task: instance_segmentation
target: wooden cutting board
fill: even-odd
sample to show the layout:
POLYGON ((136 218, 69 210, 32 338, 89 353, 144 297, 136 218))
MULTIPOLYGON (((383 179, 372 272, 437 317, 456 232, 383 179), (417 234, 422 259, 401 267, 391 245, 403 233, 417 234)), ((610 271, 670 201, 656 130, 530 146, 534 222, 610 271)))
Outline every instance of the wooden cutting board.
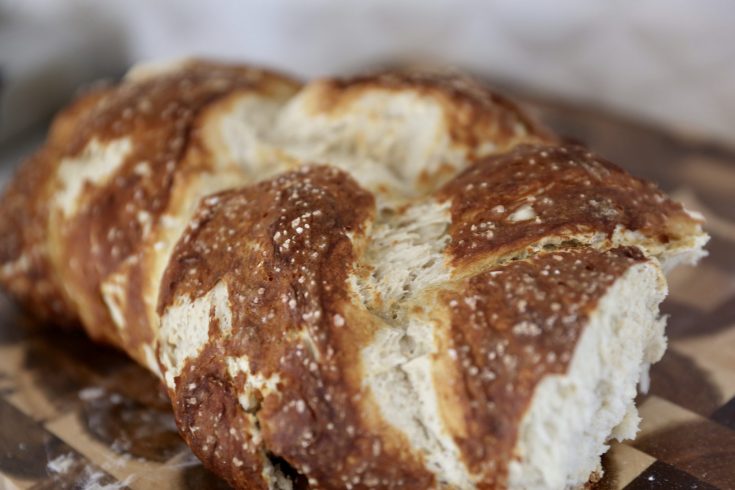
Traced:
MULTIPOLYGON (((663 307, 669 317, 669 349, 663 360, 652 368, 650 393, 637 401, 643 419, 637 440, 614 445, 604 459, 605 477, 595 486, 600 489, 705 489, 710 488, 735 489, 735 152, 694 142, 634 122, 579 108, 564 107, 535 101, 529 107, 558 132, 585 143, 635 174, 653 180, 693 209, 705 214, 712 239, 708 247, 710 254, 697 269, 678 270, 670 279, 670 294, 663 307)), ((156 379, 118 353, 88 341, 80 332, 71 333, 35 326, 0 295, 0 489, 191 489, 228 488, 204 469, 179 438, 166 399, 156 379)))

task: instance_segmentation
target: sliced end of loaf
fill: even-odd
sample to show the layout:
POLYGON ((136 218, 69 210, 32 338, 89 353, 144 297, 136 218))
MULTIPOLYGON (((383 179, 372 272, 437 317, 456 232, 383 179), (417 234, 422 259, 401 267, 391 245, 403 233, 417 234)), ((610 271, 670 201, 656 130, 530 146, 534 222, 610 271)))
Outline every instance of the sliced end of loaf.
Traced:
POLYGON ((587 482, 590 474, 599 468, 601 455, 608 450, 608 440, 635 437, 639 418, 633 402, 639 379, 647 373, 648 365, 659 360, 667 346, 664 331, 665 319, 658 314, 658 306, 666 294, 666 284, 657 266, 651 263, 643 263, 632 267, 611 287, 599 302, 580 339, 566 374, 548 376, 537 386, 533 400, 521 424, 514 458, 509 468, 509 487, 530 490, 554 488, 575 488, 587 482))

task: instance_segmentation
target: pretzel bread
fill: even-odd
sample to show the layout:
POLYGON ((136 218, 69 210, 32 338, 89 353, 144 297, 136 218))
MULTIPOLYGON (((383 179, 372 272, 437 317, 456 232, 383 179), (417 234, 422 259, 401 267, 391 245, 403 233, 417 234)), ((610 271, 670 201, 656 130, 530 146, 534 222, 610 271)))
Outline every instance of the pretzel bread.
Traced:
POLYGON ((324 79, 303 85, 283 75, 251 67, 196 60, 165 66, 135 68, 121 83, 86 93, 56 118, 45 145, 17 173, 0 202, 0 284, 34 314, 58 323, 81 324, 93 339, 115 345, 159 376, 168 390, 181 434, 203 463, 238 489, 353 488, 563 489, 583 486, 597 471, 608 440, 634 437, 637 427, 636 384, 665 350, 664 321, 657 310, 667 291, 664 272, 681 263, 694 263, 705 254, 701 218, 665 196, 656 186, 634 177, 580 145, 566 143, 528 117, 519 107, 467 77, 444 73, 388 72, 343 79, 324 79))

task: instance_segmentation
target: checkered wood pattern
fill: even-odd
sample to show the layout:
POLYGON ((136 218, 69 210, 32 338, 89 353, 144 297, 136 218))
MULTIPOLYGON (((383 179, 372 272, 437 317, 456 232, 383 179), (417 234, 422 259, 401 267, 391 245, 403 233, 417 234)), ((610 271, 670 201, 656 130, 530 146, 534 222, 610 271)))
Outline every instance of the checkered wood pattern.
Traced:
MULTIPOLYGON (((735 489, 735 152, 686 140, 637 123, 578 108, 561 107, 534 100, 529 106, 547 123, 569 138, 582 141, 635 174, 656 181, 666 190, 706 217, 712 239, 708 247, 710 255, 698 268, 678 270, 670 279, 670 295, 663 308, 669 316, 669 349, 663 360, 652 368, 650 393, 637 401, 642 417, 641 430, 635 442, 614 443, 604 459, 605 475, 595 489, 735 489)), ((228 488, 205 470, 178 437, 166 399, 156 379, 120 354, 90 342, 80 333, 48 330, 32 325, 6 298, 0 296, 0 489, 70 489, 93 488, 155 490, 228 488)))

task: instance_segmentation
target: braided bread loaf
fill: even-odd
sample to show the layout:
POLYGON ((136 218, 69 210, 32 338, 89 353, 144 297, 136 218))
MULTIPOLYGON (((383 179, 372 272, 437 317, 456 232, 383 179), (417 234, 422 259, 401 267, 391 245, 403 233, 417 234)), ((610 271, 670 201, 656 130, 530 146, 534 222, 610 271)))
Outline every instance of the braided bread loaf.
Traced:
POLYGON ((81 323, 92 338, 117 346, 161 377, 169 393, 182 436, 205 464, 239 489, 328 488, 565 488, 583 485, 596 470, 608 439, 633 437, 638 421, 633 401, 637 383, 666 348, 658 306, 667 292, 662 272, 681 262, 693 263, 705 253, 701 220, 656 189, 577 145, 566 144, 530 120, 516 106, 474 82, 455 75, 392 72, 344 80, 318 80, 303 87, 281 75, 248 67, 198 61, 134 69, 119 85, 88 92, 56 118, 44 147, 20 169, 3 197, 0 218, 0 279, 5 288, 36 314, 59 323, 81 323))

